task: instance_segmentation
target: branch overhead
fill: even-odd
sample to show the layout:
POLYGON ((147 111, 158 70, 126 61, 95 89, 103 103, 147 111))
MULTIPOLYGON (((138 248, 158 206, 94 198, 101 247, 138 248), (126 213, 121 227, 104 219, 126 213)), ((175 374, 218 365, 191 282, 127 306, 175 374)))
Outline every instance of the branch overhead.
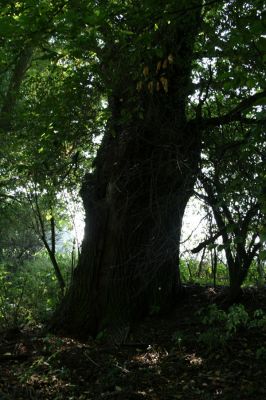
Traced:
POLYGON ((205 128, 218 126, 227 124, 229 123, 238 121, 250 124, 258 123, 260 124, 266 122, 265 120, 258 120, 250 118, 245 118, 242 114, 247 110, 256 104, 260 99, 266 99, 266 89, 253 95, 243 100, 234 108, 227 113, 223 115, 218 117, 206 118, 207 119, 201 118, 196 118, 190 122, 193 124, 199 124, 200 126, 205 128))

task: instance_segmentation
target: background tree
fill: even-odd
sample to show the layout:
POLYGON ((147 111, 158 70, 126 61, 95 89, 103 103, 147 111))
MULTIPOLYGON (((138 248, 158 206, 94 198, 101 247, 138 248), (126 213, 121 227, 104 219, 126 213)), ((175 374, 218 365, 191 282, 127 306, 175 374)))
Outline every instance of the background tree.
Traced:
POLYGON ((194 252, 200 251, 205 246, 216 243, 220 236, 223 244, 217 245, 219 251, 224 250, 229 271, 230 291, 226 300, 230 303, 238 297, 241 286, 247 276, 251 264, 258 255, 262 245, 260 238, 263 222, 262 204, 260 200, 262 178, 264 169, 262 157, 264 150, 264 128, 260 125, 256 128, 244 128, 237 124, 234 129, 230 126, 230 129, 223 128, 213 133, 212 142, 209 146, 209 151, 207 156, 202 157, 202 172, 198 175, 205 194, 197 194, 211 208, 216 224, 216 232, 208 239, 195 248, 194 252))

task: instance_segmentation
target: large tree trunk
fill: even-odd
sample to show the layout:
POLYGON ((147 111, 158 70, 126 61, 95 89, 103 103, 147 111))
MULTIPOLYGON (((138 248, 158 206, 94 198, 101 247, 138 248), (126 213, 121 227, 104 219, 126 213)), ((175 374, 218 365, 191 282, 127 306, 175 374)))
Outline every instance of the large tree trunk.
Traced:
MULTIPOLYGON (((189 91, 193 46, 199 22, 200 8, 194 8, 192 17, 193 25, 184 23, 181 32, 179 27, 175 29, 176 36, 171 38, 171 45, 175 44, 167 70, 167 86, 161 86, 159 92, 152 93, 151 87, 141 93, 135 93, 134 98, 126 98, 122 90, 115 89, 110 99, 111 119, 96 159, 94 172, 86 175, 81 192, 86 213, 85 235, 80 258, 70 290, 54 317, 54 325, 74 334, 95 334, 106 327, 124 323, 141 317, 149 312, 166 309, 173 303, 180 288, 180 280, 178 267, 180 234, 185 207, 192 192, 197 173, 201 147, 200 135, 196 128, 187 122, 185 109, 187 96, 189 91), (134 111, 134 105, 142 103, 142 115, 134 111), (124 122, 122 117, 129 114, 132 116, 124 122)), ((166 57, 171 52, 166 48, 166 57)))

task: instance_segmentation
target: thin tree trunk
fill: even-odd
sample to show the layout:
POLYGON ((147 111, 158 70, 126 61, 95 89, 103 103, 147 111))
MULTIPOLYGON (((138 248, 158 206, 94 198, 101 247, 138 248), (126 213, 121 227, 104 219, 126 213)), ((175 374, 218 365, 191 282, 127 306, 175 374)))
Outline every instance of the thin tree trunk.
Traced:
POLYGON ((264 285, 264 271, 263 264, 260 259, 261 258, 257 257, 257 264, 258 280, 258 287, 263 287, 264 285))
POLYGON ((51 250, 54 255, 56 251, 56 241, 55 224, 55 220, 53 216, 52 216, 50 221, 51 235, 51 250))
POLYGON ((65 282, 56 258, 56 244, 55 221, 52 215, 50 222, 51 242, 51 246, 48 242, 44 223, 42 214, 39 206, 38 197, 37 193, 35 192, 32 199, 30 195, 28 195, 28 199, 30 203, 34 216, 36 223, 35 230, 46 249, 54 269, 55 275, 57 279, 62 295, 64 294, 65 288, 65 282))
POLYGON ((189 274, 190 282, 193 282, 193 276, 190 266, 190 261, 186 261, 188 262, 186 263, 188 268, 189 274))
POLYGON ((57 261, 56 256, 51 249, 49 245, 46 241, 47 240, 43 240, 43 242, 48 253, 49 257, 54 269, 55 275, 57 279, 62 295, 64 294, 65 286, 65 282, 63 277, 59 266, 57 261))
POLYGON ((203 249, 202 255, 200 261, 198 268, 198 278, 200 278, 202 273, 202 269, 205 256, 207 246, 206 248, 206 245, 203 249))
POLYGON ((212 269, 213 279, 213 283, 214 287, 216 287, 216 283, 217 267, 217 252, 215 248, 213 249, 212 264, 212 269))

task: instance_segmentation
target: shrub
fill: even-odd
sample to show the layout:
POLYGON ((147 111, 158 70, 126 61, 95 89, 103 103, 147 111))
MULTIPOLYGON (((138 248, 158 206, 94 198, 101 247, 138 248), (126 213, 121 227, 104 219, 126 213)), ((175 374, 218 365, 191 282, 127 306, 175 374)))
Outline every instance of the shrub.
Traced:
MULTIPOLYGON (((21 265, 14 271, 10 272, 8 266, 3 264, 0 265, 0 327, 4 328, 18 326, 26 324, 44 323, 51 315, 61 297, 61 293, 49 259, 45 253, 41 252, 31 260, 26 262, 21 265)), ((67 285, 69 284, 71 273, 71 256, 60 254, 58 260, 61 270, 67 285)))
POLYGON ((208 350, 212 351, 216 348, 223 347, 239 332, 240 328, 250 329, 253 327, 257 327, 265 323, 266 327, 266 314, 256 311, 252 320, 243 305, 234 305, 226 312, 218 308, 217 305, 213 304, 208 307, 199 311, 201 322, 209 328, 198 336, 198 341, 206 346, 208 350))

